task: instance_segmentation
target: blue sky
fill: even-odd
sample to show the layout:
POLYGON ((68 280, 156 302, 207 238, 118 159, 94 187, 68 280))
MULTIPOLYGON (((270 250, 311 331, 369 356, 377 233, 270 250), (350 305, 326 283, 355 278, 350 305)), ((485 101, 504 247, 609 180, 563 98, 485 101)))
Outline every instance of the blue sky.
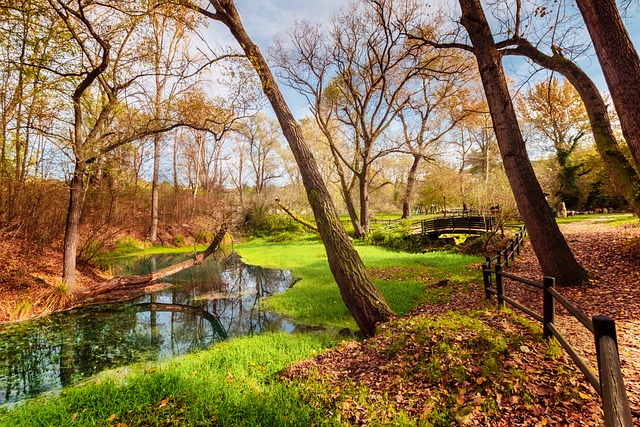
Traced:
MULTIPOLYGON (((237 0, 236 5, 239 11, 245 27, 252 39, 259 45, 262 52, 266 54, 275 36, 283 36, 287 30, 293 27, 296 20, 325 21, 342 5, 348 4, 346 0, 318 0, 314 1, 304 0, 237 0)), ((594 54, 590 53, 579 60, 579 65, 584 68, 603 92, 608 91, 597 60, 594 54)), ((205 34, 209 42, 224 45, 237 46, 226 28, 217 22, 211 22, 205 34)), ((304 100, 293 91, 281 85, 285 97, 296 117, 300 118, 307 114, 308 110, 304 100)), ((640 49, 640 8, 631 9, 625 23, 637 49, 640 49)), ((517 79, 512 66, 507 66, 507 71, 513 79, 517 79)), ((443 2, 451 4, 454 0, 443 0, 443 2)), ((517 71, 523 71, 523 66, 519 66, 517 71)))

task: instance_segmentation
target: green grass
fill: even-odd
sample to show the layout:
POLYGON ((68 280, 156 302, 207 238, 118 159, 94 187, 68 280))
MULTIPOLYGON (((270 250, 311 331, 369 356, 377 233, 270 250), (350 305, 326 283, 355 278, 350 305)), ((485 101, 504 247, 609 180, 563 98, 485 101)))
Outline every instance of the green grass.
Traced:
POLYGON ((630 213, 614 213, 612 214, 587 214, 564 218, 557 218, 556 220, 558 224, 565 224, 586 221, 593 222, 601 224, 616 225, 629 224, 638 222, 638 217, 630 213))
POLYGON ((0 410, 0 426, 137 426, 174 425, 187 426, 220 425, 224 426, 331 425, 336 423, 329 414, 320 413, 303 401, 301 392, 295 384, 288 385, 277 380, 282 370, 295 361, 317 354, 332 343, 327 338, 311 335, 263 334, 256 336, 237 339, 219 344, 213 349, 177 358, 158 364, 140 364, 121 369, 104 372, 85 384, 65 389, 59 396, 41 397, 28 401, 13 411, 0 410))
MULTIPOLYGON (((293 288, 269 298, 264 303, 271 309, 294 317, 297 321, 308 324, 322 324, 340 328, 347 327, 356 329, 355 322, 342 301, 338 288, 329 269, 325 249, 321 242, 311 241, 276 244, 268 244, 259 239, 248 243, 235 246, 235 250, 242 256, 244 262, 267 267, 289 269, 293 271, 294 276, 300 279, 293 288)), ((357 245, 356 248, 368 268, 383 269, 394 269, 387 279, 375 279, 376 283, 392 308, 398 314, 403 315, 419 304, 433 297, 425 290, 422 277, 427 277, 434 283, 445 278, 454 281, 465 281, 479 279, 479 273, 469 268, 470 264, 480 261, 479 257, 443 252, 433 252, 425 254, 413 254, 392 251, 373 246, 357 245)))
MULTIPOLYGON (((66 388, 58 395, 43 396, 23 403, 13 410, 0 409, 0 426, 47 426, 88 425, 96 426, 211 425, 235 426, 240 425, 338 425, 343 421, 338 412, 327 408, 314 397, 325 390, 325 385, 308 380, 298 380, 287 383, 278 380, 282 371, 293 362, 316 354, 333 345, 335 338, 326 332, 323 336, 310 335, 267 334, 236 339, 218 344, 212 349, 158 363, 139 364, 102 373, 81 385, 66 388)), ((324 246, 318 241, 302 241, 274 244, 257 239, 234 247, 247 263, 270 267, 291 269, 300 280, 293 288, 266 300, 265 304, 278 311, 286 313, 302 323, 357 328, 343 303, 337 286, 329 270, 324 246)), ((449 297, 450 288, 425 288, 424 283, 434 283, 443 279, 462 282, 479 280, 479 272, 469 265, 481 260, 477 257, 444 252, 410 254, 357 244, 357 248, 367 266, 375 275, 375 280, 391 306, 399 314, 404 314, 423 301, 441 301, 449 297)), ((193 247, 175 248, 153 247, 134 254, 141 255, 171 252, 189 252, 193 247)), ((366 405, 366 390, 353 389, 354 398, 366 405)), ((400 411, 394 415, 394 423, 414 424, 400 411)))

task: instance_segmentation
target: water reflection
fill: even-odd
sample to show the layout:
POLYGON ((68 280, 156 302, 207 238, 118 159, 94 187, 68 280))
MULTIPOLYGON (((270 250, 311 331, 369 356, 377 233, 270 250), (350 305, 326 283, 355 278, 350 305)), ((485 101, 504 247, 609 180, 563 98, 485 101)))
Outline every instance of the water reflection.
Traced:
MULTIPOLYGON (((0 326, 0 403, 10 402, 75 383, 84 378, 106 369, 144 360, 158 360, 184 354, 203 348, 230 337, 275 330, 292 331, 296 326, 281 317, 261 308, 259 299, 291 287, 293 279, 289 271, 269 269, 243 264, 236 255, 222 263, 209 258, 201 265, 171 276, 167 281, 174 284, 172 288, 144 296, 128 302, 97 306, 54 314, 42 319, 0 326)), ((114 269, 117 274, 143 274, 180 261, 176 256, 158 255, 142 259, 125 259, 114 269)))

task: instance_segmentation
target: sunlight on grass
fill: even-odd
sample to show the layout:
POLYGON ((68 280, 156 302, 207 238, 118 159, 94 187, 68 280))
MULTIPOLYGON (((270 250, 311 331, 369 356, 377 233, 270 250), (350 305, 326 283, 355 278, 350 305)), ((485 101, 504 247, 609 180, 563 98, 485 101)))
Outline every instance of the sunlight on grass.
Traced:
POLYGON ((556 218, 557 224, 565 224, 579 222, 586 222, 603 224, 614 225, 619 225, 636 223, 640 220, 633 213, 614 213, 612 214, 583 214, 565 218, 556 218))
MULTIPOLYGON (((320 324, 338 327, 356 328, 355 322, 343 302, 338 288, 329 269, 325 249, 321 242, 300 242, 277 244, 268 244, 260 240, 255 240, 246 244, 236 245, 235 249, 242 257, 244 262, 265 267, 288 269, 293 271, 294 276, 300 279, 293 288, 269 298, 263 303, 271 309, 292 316, 298 321, 308 324, 320 324)), ((368 268, 384 269, 413 268, 420 270, 422 276, 428 276, 434 283, 444 278, 454 281, 475 280, 480 276, 477 270, 470 270, 470 264, 480 261, 479 257, 443 252, 433 252, 425 254, 414 254, 392 251, 373 246, 357 245, 356 248, 368 268)), ((388 279, 376 279, 375 281, 391 307, 398 314, 403 315, 427 299, 424 281, 417 278, 415 274, 411 277, 397 277, 403 273, 394 271, 388 279)))
POLYGON ((331 423, 326 414, 314 413, 314 409, 302 401, 296 388, 276 380, 281 371, 295 361, 315 355, 331 344, 329 338, 311 335, 264 334, 254 337, 241 338, 218 344, 212 349, 177 358, 158 364, 141 364, 102 373, 84 385, 64 389, 59 396, 41 397, 26 402, 13 411, 0 410, 0 426, 17 426, 118 425, 137 426, 162 425, 198 426, 205 425, 305 425, 331 423))

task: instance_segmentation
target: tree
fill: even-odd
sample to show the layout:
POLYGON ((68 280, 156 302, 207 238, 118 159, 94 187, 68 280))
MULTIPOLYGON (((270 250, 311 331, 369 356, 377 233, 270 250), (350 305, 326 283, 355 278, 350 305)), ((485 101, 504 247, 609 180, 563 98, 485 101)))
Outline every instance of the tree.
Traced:
POLYGON ((612 127, 610 117, 607 106, 595 84, 583 70, 574 62, 566 57, 560 48, 551 42, 552 55, 545 54, 522 35, 520 11, 520 1, 518 0, 514 24, 510 33, 512 36, 495 44, 504 55, 518 55, 526 57, 537 65, 561 74, 567 79, 580 94, 589 118, 592 134, 597 148, 607 170, 619 192, 623 195, 636 215, 640 217, 640 176, 638 171, 628 159, 620 147, 612 127))
MULTIPOLYGON (((189 32, 193 24, 192 12, 184 13, 186 9, 179 9, 169 6, 161 6, 149 15, 151 32, 142 48, 146 50, 145 56, 153 69, 153 92, 150 98, 154 109, 153 113, 156 118, 167 117, 171 108, 172 100, 177 98, 181 92, 188 90, 190 85, 185 84, 185 79, 189 73, 189 68, 192 62, 187 53, 187 49, 189 41, 189 32)), ((151 216, 149 230, 149 240, 155 243, 157 236, 159 213, 159 196, 158 192, 162 134, 156 133, 153 137, 153 162, 151 216)))
POLYGON ((49 0, 50 4, 66 27, 77 49, 75 57, 71 58, 68 64, 76 69, 65 70, 61 67, 56 73, 67 77, 72 88, 70 121, 72 128, 69 137, 64 131, 56 136, 62 145, 71 147, 71 157, 74 165, 70 185, 70 195, 65 229, 63 263, 63 280, 70 294, 74 292, 76 284, 75 272, 79 235, 79 229, 85 190, 91 166, 105 154, 121 146, 140 139, 175 128, 179 124, 163 122, 152 117, 147 117, 134 109, 122 105, 120 101, 127 88, 131 88, 143 74, 133 66, 139 61, 130 45, 134 41, 133 32, 141 21, 140 15, 133 19, 119 10, 101 6, 86 6, 80 1, 75 9, 62 0, 49 0), (112 20, 114 26, 97 30, 92 21, 97 19, 112 20))
POLYGON ((404 144, 402 149, 412 157, 411 165, 407 174, 406 184, 402 197, 402 218, 410 218, 412 213, 412 201, 417 175, 421 162, 432 160, 434 155, 441 151, 437 145, 445 135, 453 129, 468 114, 463 106, 464 90, 462 86, 464 82, 462 75, 456 73, 451 75, 437 76, 421 75, 414 83, 417 87, 403 108, 398 111, 398 118, 401 124, 404 144))
POLYGON ((462 11, 461 23, 467 31, 473 47, 492 118, 497 139, 506 172, 520 212, 528 229, 532 244, 544 274, 555 277, 559 285, 566 286, 582 284, 589 278, 588 273, 576 260, 560 231, 537 180, 527 153, 501 64, 501 56, 497 49, 483 10, 479 0, 459 0, 462 11))
POLYGON ((451 66, 449 62, 416 44, 407 42, 403 27, 419 25, 421 10, 418 3, 408 0, 376 0, 362 3, 352 3, 349 8, 334 18, 328 31, 324 33, 317 28, 302 23, 293 33, 293 51, 280 53, 279 64, 285 71, 285 76, 291 85, 306 96, 321 128, 325 132, 335 158, 336 167, 342 183, 345 202, 352 218, 356 216, 351 195, 354 184, 358 185, 359 205, 359 226, 354 227, 358 237, 369 231, 371 184, 379 171, 374 165, 377 160, 399 149, 392 139, 382 137, 394 122, 400 109, 404 107, 415 88, 410 88, 412 80, 421 74, 436 73, 451 66), (338 146, 338 139, 330 128, 339 123, 338 131, 343 133, 341 140, 346 146, 338 146), (356 180, 349 179, 343 168, 356 180))
POLYGON ((280 133, 277 122, 268 118, 263 114, 259 113, 256 115, 248 118, 238 125, 236 131, 244 141, 246 145, 246 152, 252 169, 256 194, 260 195, 265 186, 272 180, 282 177, 283 174, 278 163, 277 154, 280 144, 279 139, 280 133))
POLYGON ((536 83, 525 95, 520 109, 525 118, 539 134, 552 143, 555 150, 559 171, 557 179, 559 187, 557 196, 561 201, 565 202, 568 209, 577 210, 580 199, 580 191, 577 184, 578 178, 584 165, 576 162, 574 158, 574 153, 588 128, 588 120, 585 108, 577 91, 567 82, 560 82, 556 77, 549 80, 536 83))
POLYGON ((375 333, 375 323, 387 321, 392 313, 383 296, 373 282, 340 221, 336 210, 326 186, 318 171, 317 165, 307 145, 302 137, 301 130, 287 105, 267 64, 258 47, 247 34, 233 1, 229 0, 208 0, 213 10, 209 10, 192 3, 188 6, 211 19, 224 24, 239 43, 260 79, 264 93, 271 104, 286 138, 299 166, 309 201, 312 207, 318 229, 326 249, 329 265, 340 290, 343 300, 357 323, 364 336, 369 337, 375 333))
POLYGON ((640 58, 624 25, 614 0, 578 0, 577 3, 589 33, 602 69, 625 137, 635 161, 636 169, 640 169, 640 107, 640 58))

